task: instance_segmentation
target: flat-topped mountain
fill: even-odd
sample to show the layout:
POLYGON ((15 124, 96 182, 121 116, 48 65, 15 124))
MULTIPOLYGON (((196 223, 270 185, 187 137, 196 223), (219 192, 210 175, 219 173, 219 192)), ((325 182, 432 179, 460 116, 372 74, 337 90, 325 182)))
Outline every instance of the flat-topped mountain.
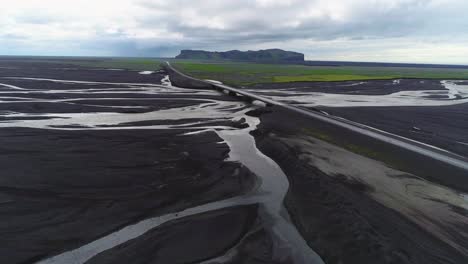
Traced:
POLYGON ((296 52, 289 51, 285 51, 280 49, 266 49, 268 50, 250 51, 244 51, 234 50, 223 52, 213 52, 201 50, 182 50, 180 54, 175 58, 180 59, 190 59, 213 60, 234 60, 241 61, 264 62, 304 62, 304 54, 296 52))

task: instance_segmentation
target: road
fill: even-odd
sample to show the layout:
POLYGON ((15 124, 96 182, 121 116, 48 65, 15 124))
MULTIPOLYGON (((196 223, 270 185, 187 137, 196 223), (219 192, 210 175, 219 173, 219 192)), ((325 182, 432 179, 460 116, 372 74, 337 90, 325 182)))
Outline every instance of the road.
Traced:
POLYGON ((243 96, 252 101, 259 101, 282 108, 304 115, 308 117, 322 121, 360 134, 398 147, 450 165, 466 171, 468 172, 468 160, 467 158, 445 150, 404 137, 387 132, 352 121, 318 112, 302 109, 298 107, 275 101, 265 97, 225 85, 214 81, 206 80, 198 80, 181 72, 176 69, 168 62, 165 63, 174 71, 187 78, 211 84, 215 89, 228 91, 232 94, 243 96))

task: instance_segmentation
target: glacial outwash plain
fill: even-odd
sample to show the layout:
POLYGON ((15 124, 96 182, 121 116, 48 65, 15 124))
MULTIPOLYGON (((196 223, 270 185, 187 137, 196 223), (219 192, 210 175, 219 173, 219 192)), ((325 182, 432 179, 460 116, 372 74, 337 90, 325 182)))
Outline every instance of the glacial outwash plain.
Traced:
POLYGON ((185 263, 226 264, 294 263, 361 264, 468 264, 468 67, 439 65, 387 65, 307 62, 295 53, 284 54, 277 50, 248 53, 255 59, 249 60, 237 51, 222 53, 195 52, 197 58, 183 56, 179 58, 0 57, 0 263, 180 264, 185 263))

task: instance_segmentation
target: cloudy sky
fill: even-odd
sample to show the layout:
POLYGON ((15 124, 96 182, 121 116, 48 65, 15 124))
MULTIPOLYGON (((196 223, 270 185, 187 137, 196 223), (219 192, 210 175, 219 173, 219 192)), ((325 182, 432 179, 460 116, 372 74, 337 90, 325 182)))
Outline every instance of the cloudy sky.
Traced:
POLYGON ((140 56, 175 56, 180 49, 202 49, 213 50, 281 48, 305 53, 308 60, 379 61, 468 64, 468 1, 464 0, 202 0, 22 0, 0 0, 0 55, 140 56))

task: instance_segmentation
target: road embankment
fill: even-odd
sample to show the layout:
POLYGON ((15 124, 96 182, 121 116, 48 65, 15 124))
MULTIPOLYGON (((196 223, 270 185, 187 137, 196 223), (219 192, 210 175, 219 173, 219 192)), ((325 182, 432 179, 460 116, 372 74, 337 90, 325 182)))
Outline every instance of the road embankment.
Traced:
POLYGON ((170 77, 171 83, 176 86, 179 87, 187 88, 202 89, 214 89, 213 85, 210 84, 204 81, 193 78, 182 73, 176 70, 168 64, 163 64, 162 67, 167 73, 170 77))

